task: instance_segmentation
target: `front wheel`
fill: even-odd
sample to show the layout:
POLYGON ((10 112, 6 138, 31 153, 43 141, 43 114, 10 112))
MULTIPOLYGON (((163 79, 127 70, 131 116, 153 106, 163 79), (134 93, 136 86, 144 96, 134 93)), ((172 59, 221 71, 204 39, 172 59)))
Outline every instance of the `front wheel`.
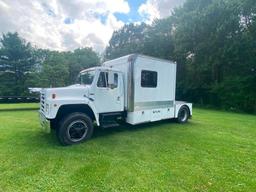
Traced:
POLYGON ((86 115, 82 113, 72 113, 64 118, 60 123, 59 127, 56 131, 57 137, 59 141, 62 145, 70 145, 80 143, 85 141, 89 139, 92 135, 93 131, 93 127, 92 120, 86 115))
POLYGON ((182 106, 179 110, 177 119, 178 123, 186 123, 187 122, 190 115, 189 109, 185 106, 182 106))

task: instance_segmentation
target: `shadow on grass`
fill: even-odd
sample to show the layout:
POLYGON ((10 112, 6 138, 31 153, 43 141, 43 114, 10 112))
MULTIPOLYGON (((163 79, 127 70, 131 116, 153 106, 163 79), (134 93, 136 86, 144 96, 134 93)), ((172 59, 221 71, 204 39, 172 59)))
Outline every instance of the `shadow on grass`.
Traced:
POLYGON ((28 108, 11 108, 7 109, 9 108, 4 109, 6 108, 0 109, 0 112, 10 112, 25 111, 36 111, 40 109, 37 107, 30 107, 28 108))
POLYGON ((39 134, 35 136, 40 137, 40 141, 41 139, 42 141, 47 143, 47 145, 54 146, 59 146, 59 145, 56 135, 55 131, 54 130, 50 132, 52 133, 46 133, 42 132, 39 134))
MULTIPOLYGON (((152 129, 156 129, 161 126, 169 126, 169 128, 173 128, 177 126, 174 125, 180 125, 181 127, 181 124, 179 124, 173 119, 169 120, 165 120, 154 122, 150 122, 136 125, 132 125, 128 124, 125 123, 117 127, 112 127, 104 129, 103 129, 99 127, 95 127, 94 132, 92 139, 102 137, 109 135, 112 135, 125 132, 138 132, 143 130, 152 129)), ((188 123, 182 125, 190 125, 194 124, 193 122, 189 121, 188 122, 188 123)))
POLYGON ((59 144, 55 134, 55 131, 53 131, 50 133, 46 133, 42 131, 38 128, 38 131, 34 132, 32 133, 34 134, 28 133, 23 133, 23 136, 22 134, 23 139, 22 140, 24 145, 33 146, 33 149, 45 148, 48 149, 50 148, 54 148, 61 145, 59 144), (24 139, 25 138, 27 139, 24 139))
MULTIPOLYGON (((185 127, 187 128, 192 126, 196 123, 189 121, 188 123, 184 124, 179 124, 174 120, 161 120, 163 121, 145 123, 137 125, 133 125, 125 124, 125 123, 117 127, 112 127, 104 129, 100 127, 95 127, 93 135, 91 139, 92 140, 106 137, 107 136, 128 132, 138 132, 151 129, 156 129, 162 126, 170 126, 167 128, 177 128, 177 125, 181 127, 185 127)), ((38 145, 40 145, 40 143, 44 143, 42 145, 46 146, 50 147, 48 146, 56 147, 56 146, 60 147, 60 144, 59 144, 55 134, 55 130, 52 130, 50 134, 42 132, 42 131, 35 135, 33 135, 34 137, 33 139, 37 141, 38 145)))

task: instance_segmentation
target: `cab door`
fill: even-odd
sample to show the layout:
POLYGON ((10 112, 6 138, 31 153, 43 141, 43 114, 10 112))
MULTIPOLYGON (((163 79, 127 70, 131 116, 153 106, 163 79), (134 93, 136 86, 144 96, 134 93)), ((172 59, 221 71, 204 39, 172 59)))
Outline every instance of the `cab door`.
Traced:
POLYGON ((124 99, 123 86, 123 82, 122 73, 118 72, 112 72, 112 73, 114 80, 114 84, 110 86, 108 83, 108 77, 110 74, 106 71, 100 71, 98 75, 98 77, 94 90, 94 95, 93 95, 95 106, 99 113, 119 112, 124 110, 124 99))

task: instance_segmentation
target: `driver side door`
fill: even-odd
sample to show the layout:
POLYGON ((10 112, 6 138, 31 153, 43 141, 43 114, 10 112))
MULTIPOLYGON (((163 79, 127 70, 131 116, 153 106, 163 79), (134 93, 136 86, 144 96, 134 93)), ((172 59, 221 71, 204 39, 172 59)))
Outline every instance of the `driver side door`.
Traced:
POLYGON ((114 84, 111 88, 108 84, 108 77, 109 73, 106 71, 100 71, 96 83, 94 93, 94 100, 95 106, 97 109, 99 114, 100 113, 119 112, 124 110, 124 102, 123 85, 122 74, 118 72, 113 72, 114 78, 114 84))

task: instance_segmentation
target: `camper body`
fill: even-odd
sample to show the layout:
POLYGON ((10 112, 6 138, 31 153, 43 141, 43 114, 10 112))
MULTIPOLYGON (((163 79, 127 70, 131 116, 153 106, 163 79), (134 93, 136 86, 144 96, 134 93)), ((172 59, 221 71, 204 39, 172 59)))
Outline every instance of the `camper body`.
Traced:
POLYGON ((43 89, 41 91, 41 97, 40 118, 42 126, 48 131, 55 129, 59 140, 61 144, 66 145, 82 142, 90 138, 93 132, 93 122, 104 128, 116 126, 123 122, 133 125, 149 122, 159 121, 159 120, 176 118, 181 123, 187 122, 188 118, 192 116, 192 104, 190 103, 175 101, 176 71, 176 63, 164 60, 137 54, 132 54, 103 63, 102 66, 88 69, 81 71, 79 75, 79 84, 73 85, 68 87, 43 89))

